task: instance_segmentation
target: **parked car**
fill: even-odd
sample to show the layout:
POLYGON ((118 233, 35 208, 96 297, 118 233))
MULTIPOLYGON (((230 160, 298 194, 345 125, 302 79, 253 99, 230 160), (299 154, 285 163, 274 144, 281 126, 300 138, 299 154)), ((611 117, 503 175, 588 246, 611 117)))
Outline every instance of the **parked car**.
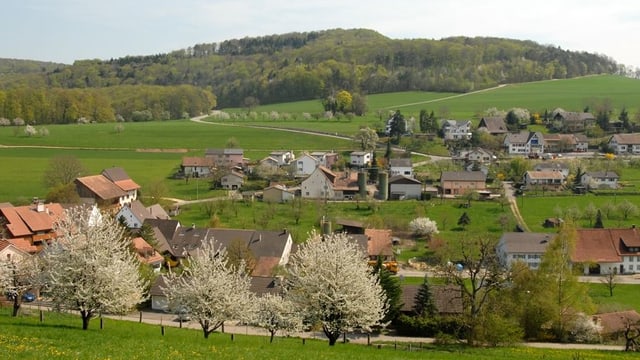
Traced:
POLYGON ((36 300, 36 298, 35 294, 31 293, 32 292, 27 292, 22 295, 22 301, 25 302, 32 302, 36 300))

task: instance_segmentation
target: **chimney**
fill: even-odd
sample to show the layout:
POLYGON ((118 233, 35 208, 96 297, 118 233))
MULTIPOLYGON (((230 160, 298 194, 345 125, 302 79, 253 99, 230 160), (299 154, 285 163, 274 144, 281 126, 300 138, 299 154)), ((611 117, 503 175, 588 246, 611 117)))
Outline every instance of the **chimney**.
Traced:
POLYGON ((43 202, 42 201, 38 201, 36 207, 37 212, 40 213, 44 212, 45 210, 45 206, 43 202))

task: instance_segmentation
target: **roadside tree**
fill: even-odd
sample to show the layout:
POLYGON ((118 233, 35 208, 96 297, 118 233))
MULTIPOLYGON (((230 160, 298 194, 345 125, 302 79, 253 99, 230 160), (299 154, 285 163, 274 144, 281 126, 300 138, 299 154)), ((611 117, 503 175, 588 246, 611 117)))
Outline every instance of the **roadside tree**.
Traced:
POLYGON ((214 241, 204 241, 199 248, 188 260, 188 264, 180 275, 169 273, 167 280, 167 287, 163 289, 173 309, 188 311, 192 318, 198 321, 202 329, 204 338, 208 338, 211 333, 220 327, 228 320, 250 320, 254 309, 254 299, 249 290, 250 281, 243 265, 233 266, 229 264, 226 250, 221 247, 217 247, 214 241))
POLYGON ((257 307, 255 316, 252 322, 259 327, 265 328, 270 334, 270 342, 272 343, 275 335, 279 331, 296 331, 302 329, 302 318, 292 302, 278 294, 267 294, 257 299, 257 307))
POLYGON ((82 330, 88 329, 90 319, 101 314, 124 314, 146 299, 143 294, 145 285, 138 271, 139 263, 130 248, 130 239, 124 238, 124 229, 117 220, 106 214, 100 214, 97 210, 84 207, 77 207, 66 210, 55 226, 57 237, 55 241, 45 248, 41 257, 43 272, 44 285, 55 309, 70 309, 79 311, 82 318, 82 330))
POLYGON ((287 281, 288 295, 300 310, 308 324, 320 324, 329 341, 330 346, 334 345, 341 334, 357 328, 369 332, 373 327, 383 325, 381 321, 385 315, 386 299, 376 275, 372 274, 365 255, 355 241, 351 240, 347 234, 334 234, 323 236, 313 232, 309 238, 291 258, 287 281))

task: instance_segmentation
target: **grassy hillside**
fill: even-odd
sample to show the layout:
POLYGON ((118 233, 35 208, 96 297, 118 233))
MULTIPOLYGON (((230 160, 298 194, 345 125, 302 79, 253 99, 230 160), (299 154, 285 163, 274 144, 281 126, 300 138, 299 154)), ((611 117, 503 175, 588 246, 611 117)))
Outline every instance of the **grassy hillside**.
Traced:
POLYGON ((200 331, 166 326, 165 335, 161 335, 160 326, 108 319, 104 319, 104 329, 99 329, 98 320, 94 320, 87 331, 80 330, 80 319, 73 316, 49 312, 45 312, 44 322, 40 323, 36 314, 11 319, 8 308, 1 308, 0 313, 0 353, 9 354, 10 359, 32 359, 36 358, 59 359, 188 359, 340 359, 356 360, 423 359, 461 360, 470 359, 549 359, 591 359, 595 358, 618 359, 631 359, 637 355, 617 351, 541 349, 525 347, 491 348, 469 348, 458 346, 435 346, 413 343, 410 352, 407 344, 398 343, 397 347, 390 344, 381 347, 339 343, 330 348, 325 341, 308 340, 303 344, 299 338, 277 338, 271 345, 266 337, 235 334, 233 342, 229 334, 213 333, 209 339, 204 339, 200 331))

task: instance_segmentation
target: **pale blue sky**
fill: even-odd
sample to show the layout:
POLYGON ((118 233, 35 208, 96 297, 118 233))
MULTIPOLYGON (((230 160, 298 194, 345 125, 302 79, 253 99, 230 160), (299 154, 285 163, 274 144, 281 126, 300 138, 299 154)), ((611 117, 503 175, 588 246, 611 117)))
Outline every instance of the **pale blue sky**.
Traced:
POLYGON ((218 42, 234 38, 341 28, 369 28, 391 38, 420 38, 437 39, 450 36, 492 36, 534 41, 572 50, 604 54, 625 65, 640 67, 640 0, 558 0, 554 1, 490 0, 322 0, 100 0, 3 0, 0 6, 0 57, 72 63, 80 59, 106 59, 132 55, 145 55, 168 52, 201 43, 218 42))

